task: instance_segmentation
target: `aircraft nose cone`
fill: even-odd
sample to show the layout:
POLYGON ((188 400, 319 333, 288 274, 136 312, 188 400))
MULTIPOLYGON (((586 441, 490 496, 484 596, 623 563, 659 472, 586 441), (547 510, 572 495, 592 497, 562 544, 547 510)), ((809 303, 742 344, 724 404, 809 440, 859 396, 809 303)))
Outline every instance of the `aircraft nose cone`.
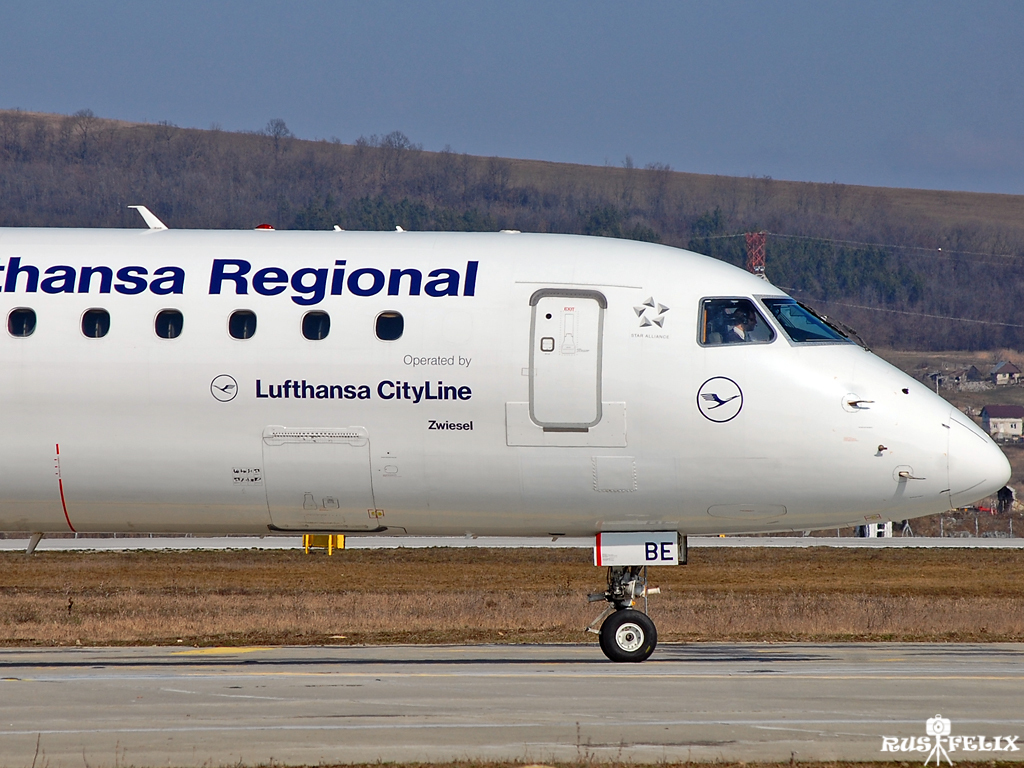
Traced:
POLYGON ((962 507, 994 493, 1004 486, 1011 476, 1011 467, 1006 457, 998 446, 972 421, 954 408, 949 421, 949 446, 947 456, 951 507, 962 507))

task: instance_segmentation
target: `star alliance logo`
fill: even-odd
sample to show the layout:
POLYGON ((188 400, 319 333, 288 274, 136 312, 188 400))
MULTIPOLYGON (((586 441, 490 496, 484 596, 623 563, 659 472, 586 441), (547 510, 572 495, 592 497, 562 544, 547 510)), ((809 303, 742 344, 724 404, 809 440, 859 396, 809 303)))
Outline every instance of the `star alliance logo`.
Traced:
POLYGON ((953 766, 949 753, 959 750, 967 752, 1016 752, 1020 749, 1017 744, 1019 736, 1005 736, 987 737, 982 735, 966 736, 951 736, 952 727, 950 719, 937 714, 925 722, 927 736, 902 738, 893 736, 882 736, 882 752, 913 752, 928 753, 923 765, 927 766, 933 759, 938 767, 943 761, 953 766))
POLYGON ((664 327, 664 315, 670 308, 654 301, 653 297, 649 297, 639 306, 634 306, 633 309, 640 321, 639 327, 648 327, 654 325, 660 328, 664 327))

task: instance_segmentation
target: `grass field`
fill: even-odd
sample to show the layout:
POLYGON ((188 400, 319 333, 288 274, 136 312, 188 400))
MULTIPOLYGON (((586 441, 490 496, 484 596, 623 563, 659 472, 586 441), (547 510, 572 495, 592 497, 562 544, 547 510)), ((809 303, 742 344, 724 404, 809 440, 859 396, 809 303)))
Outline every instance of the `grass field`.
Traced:
MULTIPOLYGON (((605 768, 617 768, 617 766, 629 766, 629 768, 681 768, 699 763, 660 762, 655 764, 626 763, 595 761, 582 761, 570 763, 529 764, 523 763, 484 763, 480 762, 452 763, 404 763, 405 768, 588 768, 592 766, 601 766, 605 768)), ((796 764, 810 768, 863 768, 868 765, 877 768, 905 768, 916 763, 891 761, 887 762, 817 761, 794 761, 788 762, 759 762, 754 764, 762 768, 791 768, 796 764)), ((1020 766, 1019 761, 968 761, 958 760, 956 765, 966 768, 995 768, 1001 766, 1020 766)), ((715 768, 743 768, 751 763, 731 761, 714 761, 715 768)), ((344 768, 341 765, 333 766, 322 765, 315 768, 344 768)), ((367 764, 365 768, 376 767, 380 764, 367 764)), ((362 768, 362 766, 343 766, 347 768, 362 768)))
MULTIPOLYGON (((471 643, 584 642, 595 638, 581 632, 603 607, 585 602, 587 593, 602 589, 604 573, 591 565, 589 550, 420 549, 416 550, 348 550, 331 557, 286 551, 68 553, 3 553, 0 558, 0 645, 238 644, 471 643)), ((649 606, 663 641, 788 640, 1024 641, 1024 560, 1016 550, 810 550, 692 549, 690 566, 652 570, 652 584, 662 589, 649 606)))
MULTIPOLYGON (((675 768, 681 768, 702 764, 698 762, 660 762, 651 764, 581 758, 573 762, 554 762, 541 764, 521 762, 495 762, 469 761, 438 763, 402 763, 403 768, 598 768, 675 768)), ((799 761, 795 760, 788 762, 764 762, 750 763, 739 761, 713 761, 715 768, 744 768, 749 765, 755 765, 759 768, 791 768, 798 764, 803 768, 864 768, 868 766, 875 768, 907 768, 917 762, 878 761, 874 762, 832 761, 799 761)), ((1020 765, 1019 761, 1005 760, 995 761, 971 761, 957 760, 956 765, 962 768, 1000 768, 1020 765)), ((322 764, 293 768, 378 768, 382 765, 397 765, 386 763, 352 764, 322 764)))

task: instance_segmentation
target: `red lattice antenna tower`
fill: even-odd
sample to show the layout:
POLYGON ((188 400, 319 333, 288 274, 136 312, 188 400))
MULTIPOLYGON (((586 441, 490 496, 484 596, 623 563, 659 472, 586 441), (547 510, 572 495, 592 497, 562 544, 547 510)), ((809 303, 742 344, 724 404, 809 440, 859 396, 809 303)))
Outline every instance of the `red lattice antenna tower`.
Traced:
POLYGON ((767 233, 763 231, 753 232, 745 234, 747 250, 747 270, 763 279, 767 279, 765 273, 765 251, 766 237, 767 233))

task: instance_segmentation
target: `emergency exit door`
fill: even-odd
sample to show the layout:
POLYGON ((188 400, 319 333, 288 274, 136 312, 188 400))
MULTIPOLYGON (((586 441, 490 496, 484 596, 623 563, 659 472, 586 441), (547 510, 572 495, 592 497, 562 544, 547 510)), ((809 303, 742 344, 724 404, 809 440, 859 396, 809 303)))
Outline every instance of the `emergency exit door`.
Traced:
POLYGON ((596 291, 577 291, 561 289, 542 289, 531 296, 530 415, 534 422, 545 429, 584 430, 596 425, 602 419, 602 343, 604 311, 607 305, 604 295, 596 291))
POLYGON ((270 426, 263 432, 264 480, 269 512, 273 527, 280 530, 341 531, 378 529, 380 525, 376 515, 371 480, 368 434, 363 427, 300 429, 270 426))

